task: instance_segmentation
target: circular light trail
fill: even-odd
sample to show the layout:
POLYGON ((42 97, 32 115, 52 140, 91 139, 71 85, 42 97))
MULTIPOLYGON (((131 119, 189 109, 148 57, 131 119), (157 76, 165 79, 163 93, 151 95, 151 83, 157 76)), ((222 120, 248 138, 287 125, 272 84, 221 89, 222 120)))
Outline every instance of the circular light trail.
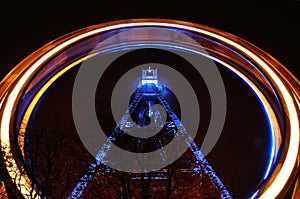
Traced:
MULTIPOLYGON (((266 199, 275 198, 283 192, 286 186, 295 176, 294 171, 299 168, 299 162, 297 161, 299 150, 299 103, 300 99, 299 82, 278 62, 267 54, 254 46, 246 42, 241 39, 218 30, 195 24, 184 22, 170 20, 153 19, 133 20, 122 21, 104 24, 77 31, 57 40, 57 41, 47 45, 38 50, 14 68, 15 69, 4 78, 0 85, 0 97, 1 101, 0 106, 1 110, 0 125, 2 153, 9 156, 11 152, 10 147, 10 134, 12 130, 12 122, 13 114, 24 90, 32 78, 43 66, 46 62, 68 47, 86 38, 108 31, 124 28, 153 26, 151 27, 164 27, 190 31, 215 40, 245 56, 257 66, 268 79, 275 89, 287 115, 289 129, 285 129, 287 134, 286 138, 287 150, 281 165, 278 170, 270 174, 270 178, 262 188, 255 193, 254 197, 266 199)), ((13 180, 15 176, 19 175, 20 186, 17 187, 23 196, 27 197, 32 187, 28 176, 24 175, 20 175, 24 168, 19 169, 19 166, 14 158, 5 161, 8 174, 13 180)), ((24 121, 30 117, 31 113, 39 99, 47 89, 56 79, 78 63, 90 57, 85 57, 62 69, 49 80, 38 92, 28 108, 24 117, 24 121)), ((243 80, 247 82, 264 103, 264 106, 268 112, 268 116, 276 121, 274 113, 268 101, 260 91, 259 88, 239 71, 233 67, 215 58, 218 61, 240 76, 243 80)), ((280 126, 276 123, 272 123, 274 130, 278 131, 280 126)), ((25 131, 27 125, 26 122, 21 126, 21 133, 25 131)), ((279 136, 279 134, 275 132, 275 136, 279 136)))

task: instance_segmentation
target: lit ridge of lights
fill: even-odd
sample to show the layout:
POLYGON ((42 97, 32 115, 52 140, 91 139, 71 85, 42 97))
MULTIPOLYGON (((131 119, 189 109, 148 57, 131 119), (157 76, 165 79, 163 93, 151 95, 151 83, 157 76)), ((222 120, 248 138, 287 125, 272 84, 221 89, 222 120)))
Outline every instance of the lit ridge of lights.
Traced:
MULTIPOLYGON (((166 27, 182 29, 195 32, 220 40, 229 45, 234 47, 244 53, 262 67, 264 71, 278 88, 278 92, 281 96, 287 108, 287 115, 289 116, 290 136, 287 153, 281 168, 276 175, 269 187, 260 194, 259 198, 265 199, 276 198, 288 180, 296 163, 299 147, 299 122, 297 112, 300 105, 296 96, 296 104, 284 83, 280 78, 270 67, 270 66, 255 54, 236 42, 217 34, 198 28, 180 24, 165 22, 132 22, 128 23, 111 25, 86 32, 71 38, 63 43, 58 45, 49 51, 30 66, 28 68, 19 79, 15 78, 16 84, 9 92, 5 99, 7 101, 2 100, 0 108, 4 108, 1 120, 0 133, 1 131, 1 146, 8 146, 4 151, 3 149, 4 154, 10 154, 10 140, 9 136, 10 128, 10 122, 14 108, 16 105, 16 101, 20 95, 20 94, 26 83, 46 61, 65 48, 78 41, 87 37, 106 31, 122 28, 127 28, 139 26, 153 26, 158 27, 162 26, 166 27)), ((18 187, 21 193, 26 198, 29 194, 27 187, 31 187, 28 181, 28 177, 21 175, 19 180, 22 187, 18 187)), ((8 174, 13 178, 15 177, 16 173, 10 169, 7 166, 8 174)), ((13 158, 10 163, 16 166, 17 164, 13 158)))

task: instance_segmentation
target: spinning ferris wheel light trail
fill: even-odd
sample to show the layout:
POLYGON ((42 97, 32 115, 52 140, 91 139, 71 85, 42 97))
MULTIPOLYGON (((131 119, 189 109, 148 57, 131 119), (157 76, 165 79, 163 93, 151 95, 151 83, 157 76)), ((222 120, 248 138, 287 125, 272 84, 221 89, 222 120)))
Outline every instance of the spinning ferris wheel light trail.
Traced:
MULTIPOLYGON (((124 28, 146 27, 169 28, 181 30, 201 36, 201 41, 205 40, 204 44, 207 49, 211 49, 217 54, 206 55, 211 59, 222 63, 234 73, 243 78, 248 84, 267 104, 266 108, 271 110, 271 121, 275 129, 274 137, 275 147, 274 157, 277 164, 269 164, 269 175, 266 175, 264 181, 254 193, 252 198, 261 198, 266 199, 283 197, 296 177, 295 173, 299 168, 299 105, 300 94, 299 81, 277 61, 269 55, 251 44, 239 38, 216 29, 190 23, 177 21, 157 19, 140 19, 115 22, 99 25, 77 31, 69 35, 43 47, 25 59, 10 73, 4 79, 0 85, 1 112, 0 119, 0 127, 2 152, 3 156, 11 156, 10 160, 5 160, 5 171, 8 177, 8 181, 13 184, 17 175, 20 184, 14 188, 26 199, 32 192, 37 198, 41 197, 39 192, 32 184, 32 180, 26 173, 24 167, 20 162, 17 157, 12 155, 10 149, 18 146, 24 156, 24 151, 22 138, 18 137, 19 142, 13 139, 22 134, 12 135, 21 126, 15 126, 14 121, 18 118, 23 117, 22 129, 27 127, 27 123, 33 110, 43 94, 56 80, 76 64, 70 57, 61 56, 59 61, 55 63, 50 61, 62 53, 73 55, 77 58, 88 59, 82 51, 70 50, 76 44, 103 33, 124 28), (283 115, 278 114, 278 107, 268 101, 274 96, 278 101, 283 111, 283 115), (27 102, 23 108, 24 112, 17 112, 17 108, 24 100, 24 93, 28 94, 27 102), (67 64, 60 68, 56 65, 65 61, 74 62, 72 66, 67 64), (232 62, 242 64, 242 68, 231 64, 232 62), (282 119, 282 123, 274 123, 278 118, 282 119), (26 93, 27 89, 33 89, 31 94, 26 93), (279 148, 284 148, 283 153, 279 153, 279 148), (12 168, 19 169, 16 173, 12 168), (47 70, 41 70, 47 65, 47 70), (215 48, 216 43, 221 44, 215 48), (34 90, 35 86, 40 89, 34 90), (264 89, 268 90, 267 95, 264 89)), ((178 129, 174 135, 189 137, 187 133, 176 116, 169 107, 164 98, 154 87, 150 87, 155 93, 154 97, 165 109, 171 120, 169 124, 171 128, 178 129)), ((189 140, 190 149, 198 160, 200 165, 206 165, 205 160, 201 155, 201 151, 189 140)), ((213 170, 211 172, 215 187, 221 188, 225 198, 231 197, 213 170)), ((143 92, 141 92, 133 108, 141 102, 145 101, 143 92)), ((101 160, 105 156, 105 152, 95 159, 101 160)), ((100 162, 96 161, 90 168, 95 168, 100 162)), ((158 148, 163 149, 163 144, 158 144, 158 148)), ((206 170, 211 170, 208 162, 206 170)), ((78 193, 84 190, 85 183, 78 193)), ((162 155, 162 160, 169 157, 162 155)), ((125 123, 123 130, 128 128, 125 123)), ((150 83, 145 80, 144 85, 150 83)), ((107 141, 114 141, 113 137, 107 141)), ((71 196, 77 197, 76 193, 71 196)), ((130 111, 126 115, 129 117, 130 111)), ((170 133, 175 131, 170 129, 170 133)), ((87 179, 91 178, 88 174, 87 179)))

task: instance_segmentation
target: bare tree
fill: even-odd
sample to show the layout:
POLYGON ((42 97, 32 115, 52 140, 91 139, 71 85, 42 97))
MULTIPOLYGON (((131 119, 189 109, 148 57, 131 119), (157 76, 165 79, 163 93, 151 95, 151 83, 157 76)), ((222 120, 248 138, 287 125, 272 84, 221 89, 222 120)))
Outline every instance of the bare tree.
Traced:
MULTIPOLYGON (((84 147, 77 136, 76 130, 68 125, 54 119, 52 121, 48 120, 47 123, 40 123, 27 129, 28 142, 26 148, 26 170, 19 172, 15 171, 16 175, 13 181, 16 187, 21 186, 19 179, 19 175, 27 174, 31 180, 31 187, 36 188, 30 190, 29 198, 36 198, 37 191, 43 198, 68 198, 72 193, 73 189, 78 183, 90 164, 94 161, 94 157, 89 154, 84 147)), ((192 198, 217 198, 218 192, 211 184, 208 178, 200 170, 194 171, 196 164, 192 152, 187 152, 185 155, 169 166, 160 170, 152 172, 136 174, 123 172, 112 169, 102 164, 97 166, 96 171, 88 182, 88 184, 82 195, 83 198, 107 198, 130 199, 137 199, 141 198, 146 199, 154 198, 159 199, 179 198, 183 199, 192 198)), ((138 143, 121 140, 119 144, 123 143, 123 147, 130 147, 138 143)), ((8 165, 12 154, 7 153, 11 154, 3 158, 8 165)), ((9 197, 6 192, 2 190, 0 197, 5 198, 9 197)), ((1 188, 5 184, 2 181, 1 188)), ((13 170, 19 168, 9 168, 13 170)))

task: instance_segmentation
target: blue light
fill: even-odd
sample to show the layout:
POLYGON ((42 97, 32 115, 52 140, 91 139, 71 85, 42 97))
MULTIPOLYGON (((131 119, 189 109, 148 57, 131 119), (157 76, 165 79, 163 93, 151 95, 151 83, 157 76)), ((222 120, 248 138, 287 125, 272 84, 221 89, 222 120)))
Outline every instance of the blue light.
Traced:
POLYGON ((263 179, 264 181, 267 178, 271 170, 274 159, 275 149, 275 134, 273 125, 271 121, 271 117, 268 112, 267 110, 268 110, 266 106, 262 101, 259 96, 253 89, 251 86, 250 86, 245 82, 248 87, 250 87, 253 92, 256 96, 259 101, 259 102, 263 107, 264 112, 267 116, 268 125, 270 129, 271 139, 271 144, 269 160, 268 165, 265 171, 263 179))
POLYGON ((249 198, 252 199, 256 198, 257 194, 258 194, 259 190, 258 190, 249 198))
MULTIPOLYGON (((259 102, 263 107, 264 112, 267 116, 268 125, 270 129, 271 139, 271 143, 269 160, 268 165, 264 173, 263 180, 265 180, 269 175, 272 167, 273 161, 274 163, 275 149, 275 133, 273 125, 271 121, 271 117, 268 112, 267 110, 268 110, 266 106, 263 102, 261 98, 259 96, 249 84, 241 78, 240 79, 245 82, 247 86, 251 89, 259 101, 259 102)), ((256 198, 257 194, 258 194, 259 190, 258 190, 249 198, 252 199, 256 198)))
POLYGON ((268 120, 269 126, 271 130, 271 151, 269 163, 267 168, 265 172, 264 178, 265 180, 268 176, 270 172, 274 158, 275 152, 275 134, 273 125, 270 119, 270 115, 269 114, 266 110, 266 107, 264 107, 264 110, 265 112, 268 116, 268 120))

